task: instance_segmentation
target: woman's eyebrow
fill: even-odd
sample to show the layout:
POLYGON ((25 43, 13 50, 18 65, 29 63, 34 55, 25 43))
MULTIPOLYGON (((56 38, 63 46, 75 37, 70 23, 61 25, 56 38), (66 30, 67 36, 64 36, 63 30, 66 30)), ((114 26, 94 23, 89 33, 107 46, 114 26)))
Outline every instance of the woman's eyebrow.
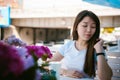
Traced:
POLYGON ((86 24, 89 22, 82 22, 86 24))

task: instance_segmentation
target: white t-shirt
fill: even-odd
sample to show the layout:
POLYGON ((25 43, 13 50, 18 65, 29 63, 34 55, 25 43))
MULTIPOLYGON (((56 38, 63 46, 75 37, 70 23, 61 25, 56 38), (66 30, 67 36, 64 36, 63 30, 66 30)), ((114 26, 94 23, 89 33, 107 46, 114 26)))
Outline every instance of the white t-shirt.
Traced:
MULTIPOLYGON (((66 69, 71 69, 72 71, 72 69, 77 71, 85 73, 84 72, 84 67, 86 52, 87 50, 86 49, 80 50, 80 51, 76 49, 75 45, 75 41, 72 41, 72 40, 68 42, 63 45, 58 51, 60 54, 64 56, 64 57, 61 62, 62 64, 61 63, 61 68, 66 69)), ((96 55, 95 57, 96 61, 97 61, 96 55)))
POLYGON ((86 49, 78 51, 75 47, 75 41, 70 41, 64 45, 59 49, 59 53, 63 55, 64 57, 62 61, 62 63, 61 67, 64 69, 73 69, 81 72, 82 70, 83 72, 84 63, 85 61, 86 49))

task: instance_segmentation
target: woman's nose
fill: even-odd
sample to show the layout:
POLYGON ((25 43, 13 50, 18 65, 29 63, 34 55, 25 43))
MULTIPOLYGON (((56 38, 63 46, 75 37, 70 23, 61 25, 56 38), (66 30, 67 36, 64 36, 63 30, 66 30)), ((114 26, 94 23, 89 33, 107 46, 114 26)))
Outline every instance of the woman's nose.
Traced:
POLYGON ((91 30, 91 28, 89 27, 87 27, 87 31, 90 32, 91 30))

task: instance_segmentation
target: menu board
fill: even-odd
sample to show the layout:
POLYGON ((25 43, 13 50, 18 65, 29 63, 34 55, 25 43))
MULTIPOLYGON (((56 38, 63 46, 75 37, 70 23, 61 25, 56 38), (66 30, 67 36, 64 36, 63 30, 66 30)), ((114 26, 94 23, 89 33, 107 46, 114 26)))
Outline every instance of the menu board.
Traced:
POLYGON ((10 7, 0 7, 0 27, 9 27, 11 21, 10 18, 10 7))

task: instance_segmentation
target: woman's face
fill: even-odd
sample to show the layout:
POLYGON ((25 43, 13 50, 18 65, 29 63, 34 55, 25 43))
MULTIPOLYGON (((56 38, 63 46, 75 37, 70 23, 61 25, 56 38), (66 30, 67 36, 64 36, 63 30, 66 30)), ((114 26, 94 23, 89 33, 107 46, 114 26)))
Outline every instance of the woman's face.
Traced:
POLYGON ((92 20, 93 19, 88 16, 87 16, 85 17, 84 17, 82 21, 78 24, 77 28, 78 36, 78 40, 82 40, 87 41, 93 36, 96 30, 96 23, 92 20))

